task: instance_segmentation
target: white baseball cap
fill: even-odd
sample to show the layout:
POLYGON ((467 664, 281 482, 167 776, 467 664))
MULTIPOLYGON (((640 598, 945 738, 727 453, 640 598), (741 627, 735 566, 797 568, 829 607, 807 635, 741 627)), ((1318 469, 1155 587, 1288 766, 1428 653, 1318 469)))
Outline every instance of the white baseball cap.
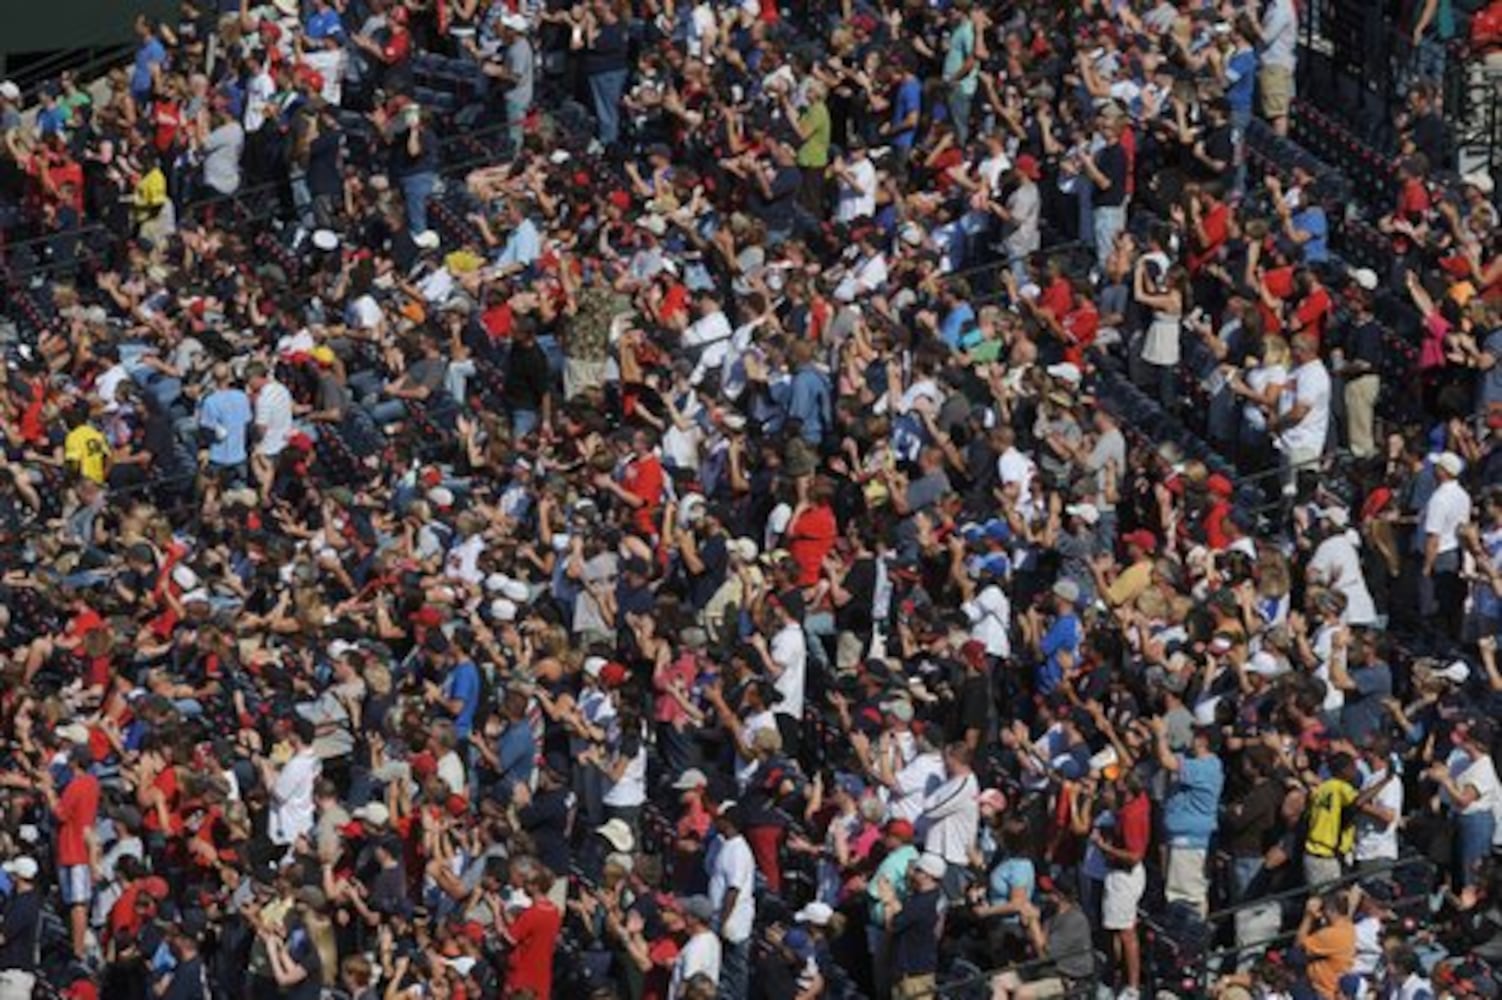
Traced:
POLYGON ((35 880, 39 873, 39 866, 35 859, 29 856, 19 856, 4 863, 3 868, 6 873, 14 877, 29 881, 35 880))

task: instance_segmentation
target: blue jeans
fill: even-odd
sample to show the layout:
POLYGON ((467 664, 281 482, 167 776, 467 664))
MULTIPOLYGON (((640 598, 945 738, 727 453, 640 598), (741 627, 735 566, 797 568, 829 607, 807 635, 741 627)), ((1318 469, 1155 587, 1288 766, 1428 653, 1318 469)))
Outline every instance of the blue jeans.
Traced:
POLYGON ((1247 173, 1246 153, 1247 133, 1252 117, 1251 108, 1241 110, 1232 110, 1231 115, 1231 123, 1233 131, 1235 169, 1233 176, 1233 190, 1237 193, 1245 192, 1247 173))
POLYGON ((1495 824, 1494 815, 1489 811, 1477 812, 1456 816, 1456 840, 1455 844, 1456 866, 1455 876, 1457 888, 1473 885, 1477 881, 1478 865, 1490 855, 1495 824))
POLYGON ((964 93, 955 85, 951 85, 947 97, 946 103, 958 146, 963 146, 968 142, 971 111, 974 99, 974 91, 968 94, 964 93))
POLYGON ((602 144, 609 145, 617 141, 620 129, 620 104, 627 77, 627 70, 621 69, 590 75, 588 80, 597 126, 597 137, 602 144))
POLYGON ((718 995, 719 1000, 745 1000, 749 991, 750 957, 750 939, 739 943, 723 942, 722 961, 718 995))
POLYGON ((1125 228, 1126 212, 1124 206, 1097 206, 1093 207, 1093 232, 1097 258, 1097 264, 1103 266, 1113 247, 1115 238, 1125 228))
POLYGON ((525 437, 538 427, 539 413, 534 409, 513 408, 510 413, 511 421, 511 435, 513 439, 525 437))
POLYGON ((436 187, 437 173, 429 171, 423 171, 401 177, 399 182, 406 208, 406 215, 409 231, 415 235, 428 230, 427 201, 436 187))
POLYGON ((1238 857, 1232 859, 1232 866, 1234 889, 1234 900, 1238 903, 1246 899, 1249 888, 1261 870, 1263 862, 1261 857, 1238 857))
POLYGON ((508 97, 505 101, 505 110, 508 135, 513 155, 521 149, 525 135, 525 119, 528 109, 527 105, 519 101, 515 101, 508 97))

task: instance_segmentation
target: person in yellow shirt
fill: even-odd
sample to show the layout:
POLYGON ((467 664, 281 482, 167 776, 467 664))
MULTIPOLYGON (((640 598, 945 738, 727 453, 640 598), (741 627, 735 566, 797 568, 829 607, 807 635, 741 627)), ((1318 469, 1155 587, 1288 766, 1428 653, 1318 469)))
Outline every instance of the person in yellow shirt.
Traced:
POLYGON ((81 476, 102 485, 107 478, 110 450, 105 436, 88 422, 87 408, 81 406, 73 417, 73 426, 64 440, 64 462, 69 469, 74 470, 81 476))
POLYGON ((1106 573, 1098 566, 1092 567, 1096 577, 1097 590, 1111 608, 1119 608, 1133 603, 1151 585, 1154 565, 1152 559, 1156 549, 1156 539, 1152 533, 1144 529, 1139 529, 1122 537, 1127 556, 1127 566, 1112 579, 1107 580, 1106 573))
POLYGON ((1304 848, 1304 869, 1306 884, 1316 886, 1341 878, 1343 873, 1342 862, 1354 846, 1356 809, 1359 796, 1357 789, 1358 773, 1356 762, 1349 754, 1335 754, 1330 761, 1330 776, 1316 787, 1310 796, 1307 811, 1307 832, 1304 848))

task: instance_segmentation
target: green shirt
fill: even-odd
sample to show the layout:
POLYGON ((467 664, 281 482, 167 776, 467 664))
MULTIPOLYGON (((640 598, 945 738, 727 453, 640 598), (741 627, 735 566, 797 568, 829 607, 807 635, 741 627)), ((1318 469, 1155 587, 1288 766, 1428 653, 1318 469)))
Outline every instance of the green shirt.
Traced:
POLYGON ((966 62, 971 61, 975 51, 974 24, 967 18, 959 23, 951 32, 943 65, 943 79, 962 95, 973 96, 976 91, 978 83, 978 66, 972 63, 970 70, 963 77, 959 75, 966 62))
POLYGON ((885 926, 885 906, 881 900, 878 887, 883 879, 890 881, 899 899, 907 894, 907 872, 909 867, 919 856, 919 852, 911 845, 904 845, 890 853, 883 859, 867 886, 867 893, 870 903, 868 912, 870 922, 877 927, 885 926))
POLYGON ((808 107, 802 114, 799 121, 800 129, 808 134, 798 151, 796 161, 798 166, 805 168, 823 169, 829 164, 832 125, 830 115, 826 104, 822 101, 808 107))

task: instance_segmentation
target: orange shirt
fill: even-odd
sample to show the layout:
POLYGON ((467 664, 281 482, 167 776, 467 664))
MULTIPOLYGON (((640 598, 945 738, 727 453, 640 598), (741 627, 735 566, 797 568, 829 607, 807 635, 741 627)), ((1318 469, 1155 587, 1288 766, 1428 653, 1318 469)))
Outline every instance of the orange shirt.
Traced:
POLYGON ((1339 979, 1353 968, 1356 954, 1356 938, 1354 924, 1347 918, 1341 917, 1333 920, 1325 927, 1311 934, 1305 939, 1304 950, 1307 957, 1306 972, 1311 985, 1319 995, 1327 1000, 1337 1000, 1339 979))

